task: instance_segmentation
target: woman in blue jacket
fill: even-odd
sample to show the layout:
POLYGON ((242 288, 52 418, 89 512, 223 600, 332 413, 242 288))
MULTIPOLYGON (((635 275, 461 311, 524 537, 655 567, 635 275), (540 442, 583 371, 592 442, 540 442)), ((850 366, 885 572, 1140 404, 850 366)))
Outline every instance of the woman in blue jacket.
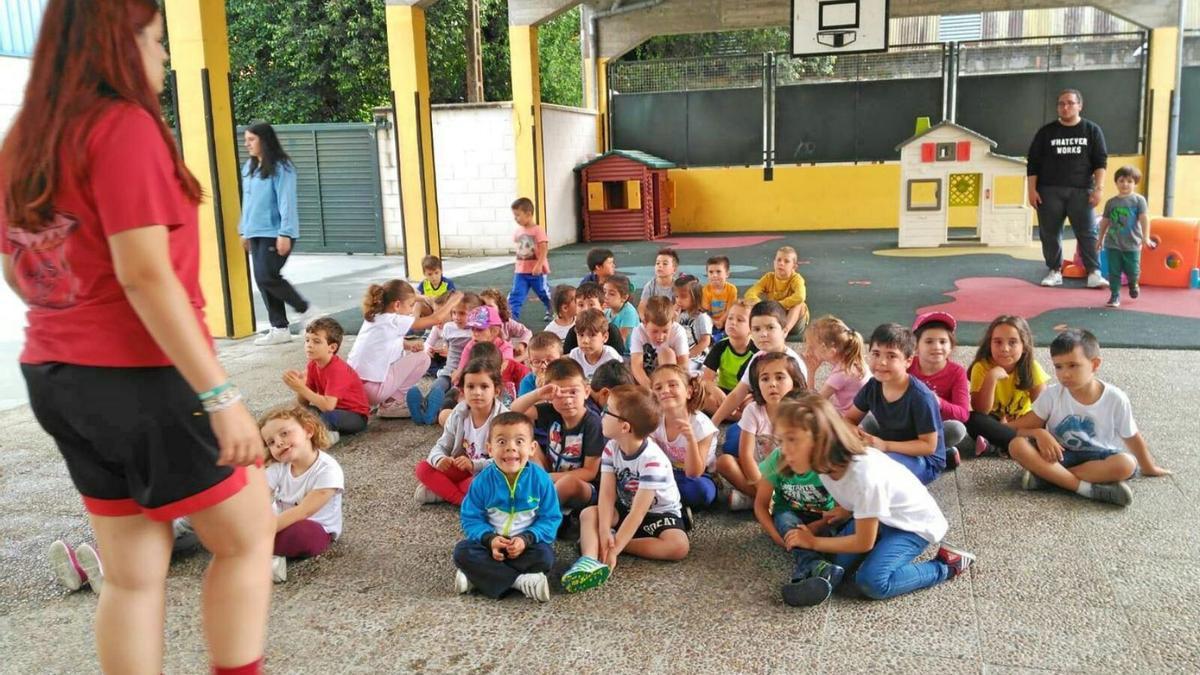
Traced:
POLYGON ((301 315, 297 319, 302 320, 312 313, 313 307, 281 274, 295 240, 299 238, 296 187, 297 179, 294 165, 282 148, 273 127, 263 121, 250 126, 244 133, 244 144, 250 157, 242 169, 242 209, 239 230, 243 246, 251 255, 254 276, 267 309, 271 328, 254 343, 258 345, 282 344, 291 341, 285 305, 289 305, 301 315))

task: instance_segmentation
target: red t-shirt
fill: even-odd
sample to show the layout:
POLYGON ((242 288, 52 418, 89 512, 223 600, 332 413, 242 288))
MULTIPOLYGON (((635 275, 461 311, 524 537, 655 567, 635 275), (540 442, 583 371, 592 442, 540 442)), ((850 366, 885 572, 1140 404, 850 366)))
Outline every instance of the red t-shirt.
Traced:
POLYGON ((147 331, 118 284, 107 238, 134 228, 159 225, 168 226, 170 263, 188 295, 197 322, 203 327, 203 299, 198 280, 199 258, 197 207, 187 199, 175 174, 175 167, 157 121, 145 110, 127 102, 114 103, 98 116, 81 147, 60 147, 53 225, 37 234, 10 229, 0 207, 0 250, 11 257, 19 288, 28 305, 26 339, 20 362, 30 364, 53 362, 110 367, 171 366, 171 362, 147 331))
POLYGON ((914 358, 909 370, 909 374, 919 379, 937 395, 943 421, 954 420, 965 423, 971 411, 969 383, 965 368, 956 362, 948 361, 946 367, 934 375, 928 376, 921 373, 918 359, 914 358))
POLYGON ((369 417, 369 404, 362 380, 357 373, 348 364, 335 354, 327 365, 321 369, 314 360, 308 363, 306 377, 306 386, 318 394, 337 397, 336 408, 369 417))

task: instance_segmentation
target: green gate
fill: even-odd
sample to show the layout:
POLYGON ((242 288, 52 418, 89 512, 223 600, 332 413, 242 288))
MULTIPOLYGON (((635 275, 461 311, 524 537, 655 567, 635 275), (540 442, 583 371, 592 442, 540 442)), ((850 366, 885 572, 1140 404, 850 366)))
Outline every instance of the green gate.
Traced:
MULTIPOLYGON (((383 215, 379 173, 379 162, 375 125, 368 123, 278 125, 274 127, 284 149, 292 159, 297 172, 297 191, 300 233, 296 248, 298 252, 384 253, 383 215)), ((242 140, 243 127, 238 129, 239 167, 248 159, 242 140)))

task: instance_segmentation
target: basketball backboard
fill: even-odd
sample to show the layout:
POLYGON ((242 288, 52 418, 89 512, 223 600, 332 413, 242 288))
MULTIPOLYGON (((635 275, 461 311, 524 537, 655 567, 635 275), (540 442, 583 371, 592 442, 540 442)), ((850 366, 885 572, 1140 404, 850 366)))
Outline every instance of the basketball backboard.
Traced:
POLYGON ((792 0, 792 55, 805 56, 886 51, 888 38, 888 0, 792 0))

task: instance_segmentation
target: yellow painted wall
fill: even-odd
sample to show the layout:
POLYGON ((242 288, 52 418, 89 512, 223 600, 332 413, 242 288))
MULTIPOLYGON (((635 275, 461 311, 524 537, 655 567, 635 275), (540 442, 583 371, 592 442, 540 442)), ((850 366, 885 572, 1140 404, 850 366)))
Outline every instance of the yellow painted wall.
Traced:
MULTIPOLYGON (((1175 216, 1186 218, 1200 218, 1200 184, 1200 156, 1186 155, 1178 156, 1175 178, 1175 216)), ((1161 213, 1161 205, 1156 209, 1154 204, 1150 204, 1150 212, 1156 214, 1161 213)))

